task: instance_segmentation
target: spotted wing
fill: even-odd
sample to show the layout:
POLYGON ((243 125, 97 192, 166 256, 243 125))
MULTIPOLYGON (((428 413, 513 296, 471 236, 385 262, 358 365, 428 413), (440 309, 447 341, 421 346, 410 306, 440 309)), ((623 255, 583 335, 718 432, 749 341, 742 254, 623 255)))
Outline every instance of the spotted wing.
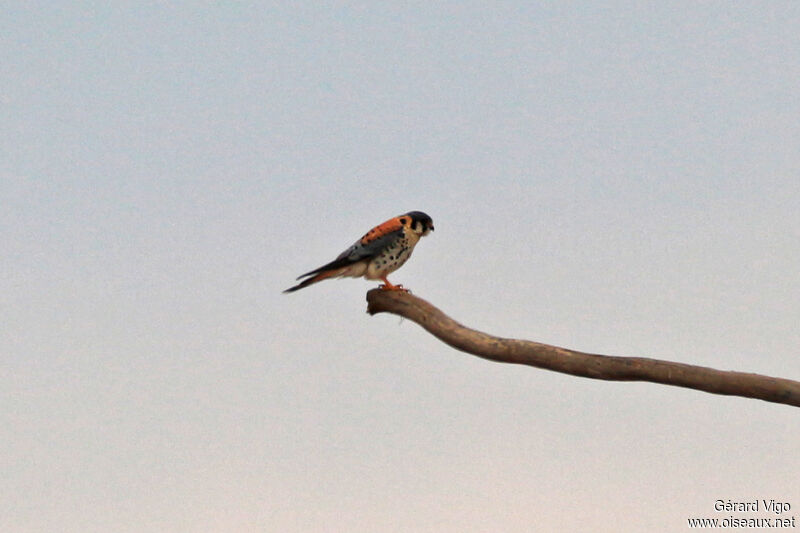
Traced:
POLYGON ((333 261, 316 269, 299 276, 298 280, 305 277, 314 275, 324 271, 339 269, 360 261, 374 257, 397 240, 403 237, 403 226, 398 219, 394 218, 372 229, 341 254, 333 261))

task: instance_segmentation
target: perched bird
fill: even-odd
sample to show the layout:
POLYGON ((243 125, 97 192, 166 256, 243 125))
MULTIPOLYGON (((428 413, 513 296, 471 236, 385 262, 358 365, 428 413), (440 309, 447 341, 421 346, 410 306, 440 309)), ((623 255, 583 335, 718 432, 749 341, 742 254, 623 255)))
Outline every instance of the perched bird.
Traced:
POLYGON ((336 277, 364 277, 371 280, 380 278, 384 283, 379 288, 389 290, 405 290, 402 286, 390 283, 386 276, 399 268, 407 261, 420 238, 434 230, 433 222, 430 216, 420 211, 412 211, 405 214, 392 218, 368 231, 365 235, 337 257, 334 261, 302 275, 296 279, 308 278, 298 284, 284 291, 286 293, 298 290, 325 279, 336 277))

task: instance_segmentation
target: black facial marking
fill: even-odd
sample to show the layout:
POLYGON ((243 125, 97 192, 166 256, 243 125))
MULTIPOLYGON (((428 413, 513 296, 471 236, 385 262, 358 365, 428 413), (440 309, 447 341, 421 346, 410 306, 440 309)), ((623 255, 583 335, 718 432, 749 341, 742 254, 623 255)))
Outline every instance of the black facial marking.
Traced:
POLYGON ((407 219, 405 218, 400 218, 399 220, 402 225, 405 225, 407 223, 407 219))

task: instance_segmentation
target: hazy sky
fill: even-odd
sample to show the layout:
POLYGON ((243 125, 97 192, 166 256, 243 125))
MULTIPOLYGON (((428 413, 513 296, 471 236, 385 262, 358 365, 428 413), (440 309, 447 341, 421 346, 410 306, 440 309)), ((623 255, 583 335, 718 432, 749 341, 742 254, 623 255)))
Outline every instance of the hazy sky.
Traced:
POLYGON ((792 407, 650 384, 601 382, 480 360, 444 346, 414 324, 390 315, 366 316, 365 292, 377 284, 360 280, 328 281, 291 295, 280 294, 298 275, 329 261, 376 223, 413 209, 431 214, 437 230, 421 241, 409 263, 392 277, 461 322, 485 331, 600 353, 639 355, 800 380, 800 3, 788 2, 469 2, 244 4, 232 2, 10 2, 0 21, 0 530, 7 532, 410 531, 684 531, 690 517, 776 517, 769 513, 715 513, 714 500, 787 502, 800 523, 800 411, 792 407))

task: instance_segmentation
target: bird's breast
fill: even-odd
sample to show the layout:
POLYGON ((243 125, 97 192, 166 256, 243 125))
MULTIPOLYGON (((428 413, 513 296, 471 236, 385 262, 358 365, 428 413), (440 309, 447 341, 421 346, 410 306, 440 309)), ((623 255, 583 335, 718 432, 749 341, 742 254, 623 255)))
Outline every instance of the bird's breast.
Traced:
POLYGON ((366 274, 367 278, 375 279, 388 274, 400 268, 409 258, 418 240, 408 235, 404 235, 389 245, 372 259, 368 266, 366 274))

